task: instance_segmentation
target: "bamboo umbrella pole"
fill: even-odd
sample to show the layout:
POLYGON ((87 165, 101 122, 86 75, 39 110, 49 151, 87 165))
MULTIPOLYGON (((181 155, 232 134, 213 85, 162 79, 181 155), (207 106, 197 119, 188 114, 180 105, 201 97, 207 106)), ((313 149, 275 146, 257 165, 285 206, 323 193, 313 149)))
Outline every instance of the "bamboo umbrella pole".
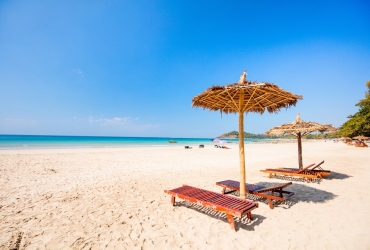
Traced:
POLYGON ((245 91, 241 90, 239 100, 239 140, 240 168, 240 198, 242 199, 246 199, 245 192, 246 175, 245 172, 245 163, 244 142, 244 114, 243 110, 244 98, 244 92, 245 91))
POLYGON ((301 136, 301 132, 299 132, 297 133, 298 147, 298 155, 299 165, 299 169, 302 169, 303 168, 302 153, 302 149, 301 136))

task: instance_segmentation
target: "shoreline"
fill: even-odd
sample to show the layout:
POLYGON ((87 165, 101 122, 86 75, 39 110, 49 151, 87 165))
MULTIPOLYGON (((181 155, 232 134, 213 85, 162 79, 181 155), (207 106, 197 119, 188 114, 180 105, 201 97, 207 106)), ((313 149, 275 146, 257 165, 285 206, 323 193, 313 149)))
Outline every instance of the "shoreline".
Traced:
MULTIPOLYGON (((151 144, 131 144, 109 145, 90 144, 88 145, 71 145, 73 144, 66 145, 64 144, 48 146, 41 145, 43 146, 32 145, 28 146, 0 146, 0 154, 2 150, 3 151, 16 150, 16 151, 29 150, 46 150, 69 149, 73 150, 84 149, 116 149, 124 148, 157 147, 182 147, 186 146, 197 147, 200 145, 203 145, 207 147, 213 147, 220 144, 211 141, 209 142, 183 142, 173 143, 151 144)), ((245 141, 244 145, 263 144, 276 144, 293 143, 297 143, 297 139, 261 139, 258 141, 245 141)), ((313 142, 323 142, 323 139, 303 139, 302 142, 310 143, 313 142)), ((238 141, 232 141, 222 145, 228 146, 239 145, 238 141)), ((331 140, 326 140, 329 142, 334 142, 331 140)))

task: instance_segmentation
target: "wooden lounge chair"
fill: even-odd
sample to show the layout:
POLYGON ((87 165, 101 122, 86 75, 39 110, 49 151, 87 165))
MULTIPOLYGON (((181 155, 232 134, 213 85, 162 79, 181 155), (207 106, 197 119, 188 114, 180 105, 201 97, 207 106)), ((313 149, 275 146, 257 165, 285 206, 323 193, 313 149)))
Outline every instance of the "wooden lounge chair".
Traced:
POLYGON ((295 176, 300 177, 305 179, 307 183, 313 179, 318 179, 318 178, 322 179, 322 173, 316 171, 308 170, 311 167, 315 165, 316 164, 312 164, 300 170, 282 169, 271 169, 259 170, 262 172, 269 173, 269 178, 271 178, 273 174, 274 175, 293 176, 295 176))
MULTIPOLYGON (((312 166, 308 168, 304 171, 308 172, 312 172, 314 174, 318 174, 322 176, 330 176, 331 172, 328 170, 324 170, 321 166, 324 162, 324 160, 318 164, 317 165, 312 167, 313 164, 309 166, 312 166)), ((280 168, 278 169, 282 169, 298 171, 300 169, 294 168, 280 168)))
POLYGON ((233 216, 241 218, 245 214, 247 215, 248 219, 252 219, 251 211, 258 207, 258 203, 247 200, 243 200, 238 198, 229 196, 214 192, 201 189, 187 185, 183 185, 183 186, 175 189, 169 190, 164 190, 164 192, 172 196, 171 199, 172 204, 174 205, 176 197, 209 208, 213 209, 217 211, 225 213, 227 217, 229 223, 232 229, 236 230, 234 221, 233 216))
POLYGON ((358 142, 360 143, 355 143, 354 146, 357 147, 368 147, 368 145, 364 142, 358 142))
MULTIPOLYGON (((262 197, 267 198, 270 208, 273 209, 274 207, 273 200, 279 201, 283 201, 294 195, 294 193, 293 192, 285 191, 283 189, 288 186, 292 184, 292 182, 287 182, 289 183, 283 183, 283 184, 265 187, 252 184, 246 184, 245 186, 246 192, 254 195, 262 197)), ((226 188, 232 190, 227 192, 226 193, 228 193, 236 191, 240 191, 240 182, 231 180, 224 180, 226 181, 217 182, 216 185, 223 187, 222 194, 226 194, 225 193, 226 188)))

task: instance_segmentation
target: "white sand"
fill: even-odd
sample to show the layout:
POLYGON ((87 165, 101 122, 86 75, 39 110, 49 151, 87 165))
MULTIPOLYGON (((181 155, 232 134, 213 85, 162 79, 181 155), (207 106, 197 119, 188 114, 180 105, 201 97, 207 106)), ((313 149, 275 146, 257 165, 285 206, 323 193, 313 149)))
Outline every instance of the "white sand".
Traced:
MULTIPOLYGON (((264 201, 259 202, 259 207, 252 212, 254 220, 236 220, 237 231, 232 231, 224 215, 183 202, 173 208, 170 202, 170 197, 164 193, 163 189, 171 189, 187 184, 208 190, 221 191, 214 183, 226 179, 239 180, 238 146, 234 143, 231 150, 213 148, 209 146, 203 149, 195 148, 186 151, 183 147, 159 147, 108 149, 70 149, 6 150, 0 151, 0 249, 131 249, 339 249, 370 249, 369 227, 370 223, 370 148, 357 148, 340 143, 326 142, 303 142, 304 166, 324 160, 323 168, 333 171, 331 177, 323 180, 320 184, 296 181, 286 189, 295 192, 289 203, 280 205, 271 210, 264 201)), ((287 182, 281 179, 269 179, 260 169, 275 167, 297 167, 297 144, 246 144, 246 166, 248 183, 265 184, 287 182)))

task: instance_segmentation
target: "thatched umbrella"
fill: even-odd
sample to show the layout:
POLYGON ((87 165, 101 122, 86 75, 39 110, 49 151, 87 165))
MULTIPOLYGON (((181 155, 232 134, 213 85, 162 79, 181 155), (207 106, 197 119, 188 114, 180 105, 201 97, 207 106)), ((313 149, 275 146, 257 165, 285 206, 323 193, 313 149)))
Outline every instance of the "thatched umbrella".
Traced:
POLYGON ((322 132, 336 131, 337 129, 335 128, 331 125, 324 125, 313 122, 306 122, 301 120, 300 118, 300 114, 298 112, 298 115, 296 119, 296 121, 278 126, 271 129, 266 132, 267 135, 278 135, 291 134, 297 137, 298 145, 298 151, 299 169, 303 169, 302 154, 302 148, 301 137, 315 131, 322 132))
POLYGON ((346 142, 346 144, 353 141, 352 140, 350 137, 341 137, 341 140, 343 140, 345 144, 346 142))
POLYGON ((359 140, 363 141, 361 140, 366 140, 370 138, 368 137, 366 137, 362 135, 358 136, 352 138, 358 140, 359 140))
POLYGON ((246 81, 246 70, 241 75, 238 83, 229 84, 224 86, 213 86, 202 93, 196 96, 192 100, 192 107, 200 107, 214 111, 219 111, 222 113, 239 113, 239 140, 240 170, 241 175, 240 184, 240 196, 245 200, 245 185, 246 181, 245 174, 244 136, 244 127, 243 114, 249 112, 254 112, 263 114, 266 109, 270 113, 278 112, 282 108, 287 108, 295 104, 302 96, 293 94, 278 87, 277 85, 265 82, 260 83, 258 82, 246 81))

